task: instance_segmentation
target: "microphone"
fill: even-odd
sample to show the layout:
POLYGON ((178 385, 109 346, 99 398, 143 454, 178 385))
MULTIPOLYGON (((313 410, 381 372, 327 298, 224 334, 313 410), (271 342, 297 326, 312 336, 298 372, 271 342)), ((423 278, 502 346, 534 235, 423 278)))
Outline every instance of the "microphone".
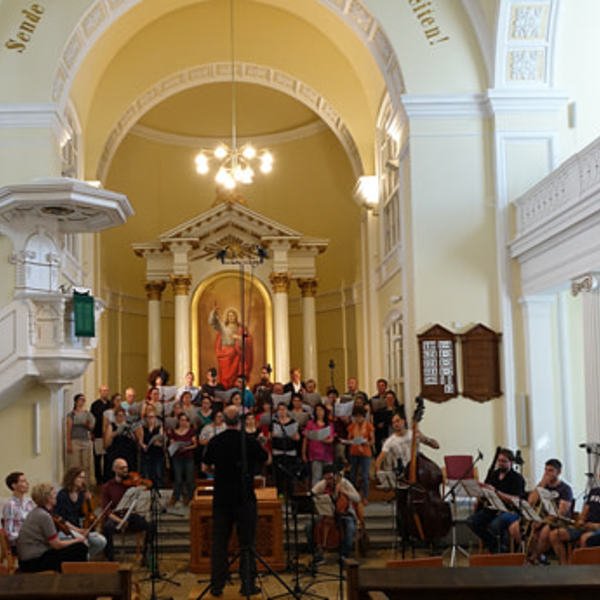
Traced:
POLYGON ((520 449, 519 448, 516 452, 515 459, 515 463, 518 465, 522 466, 524 463, 524 461, 522 457, 520 449))
POLYGON ((478 460, 482 460, 484 455, 483 454, 481 450, 479 448, 478 450, 478 454, 477 458, 478 460))

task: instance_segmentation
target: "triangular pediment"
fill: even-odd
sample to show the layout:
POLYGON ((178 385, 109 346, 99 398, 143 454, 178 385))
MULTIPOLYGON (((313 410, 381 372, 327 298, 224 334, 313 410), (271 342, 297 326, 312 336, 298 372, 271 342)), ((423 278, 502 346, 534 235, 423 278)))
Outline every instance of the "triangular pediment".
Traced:
POLYGON ((223 202, 213 207, 207 211, 159 235, 159 240, 164 243, 181 239, 194 239, 201 243, 209 236, 213 236, 216 232, 235 231, 246 235, 258 241, 265 237, 289 238, 293 242, 303 237, 301 233, 269 218, 249 208, 238 203, 229 203, 223 202))

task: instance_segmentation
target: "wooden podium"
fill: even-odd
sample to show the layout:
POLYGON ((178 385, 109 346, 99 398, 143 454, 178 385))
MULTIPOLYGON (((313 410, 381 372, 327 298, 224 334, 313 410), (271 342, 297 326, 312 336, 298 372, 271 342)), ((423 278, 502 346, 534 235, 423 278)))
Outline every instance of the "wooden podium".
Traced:
MULTIPOLYGON (((272 569, 276 571, 285 569, 285 562, 283 552, 283 530, 282 507, 281 502, 278 498, 276 488, 263 488, 255 490, 257 499, 257 511, 256 550, 272 569)), ((212 494, 206 486, 200 486, 195 490, 194 499, 190 505, 191 549, 190 558, 190 571, 194 573, 210 573, 210 565, 212 538, 212 494)), ((235 527, 234 526, 229 548, 229 554, 233 555, 239 549, 235 527)), ((231 570, 239 568, 238 560, 232 565, 231 570)), ((261 564, 257 561, 257 570, 265 570, 261 564)))

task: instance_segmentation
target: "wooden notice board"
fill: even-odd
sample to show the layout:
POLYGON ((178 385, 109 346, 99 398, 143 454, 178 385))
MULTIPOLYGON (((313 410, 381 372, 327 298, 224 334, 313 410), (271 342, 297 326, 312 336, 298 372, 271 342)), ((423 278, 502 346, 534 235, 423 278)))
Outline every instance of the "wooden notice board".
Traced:
POLYGON ((421 396, 437 403, 444 402, 458 395, 456 373, 455 334, 440 325, 436 324, 418 336, 421 380, 421 396))
POLYGON ((500 348, 501 334, 494 331, 482 324, 478 324, 461 336, 462 360, 463 396, 479 402, 484 402, 502 395, 500 384, 500 348))

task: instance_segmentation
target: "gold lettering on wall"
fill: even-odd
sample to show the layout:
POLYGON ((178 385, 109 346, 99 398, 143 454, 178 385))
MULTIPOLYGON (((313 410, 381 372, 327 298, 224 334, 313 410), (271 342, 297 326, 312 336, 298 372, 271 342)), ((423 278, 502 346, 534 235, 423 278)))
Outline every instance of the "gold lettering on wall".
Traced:
POLYGON ((28 8, 21 11, 24 16, 15 35, 6 41, 4 45, 7 49, 22 53, 27 49, 27 45, 31 40, 41 19, 41 17, 45 10, 44 6, 39 3, 33 3, 28 8))
POLYGON ((447 41, 450 39, 448 35, 444 35, 437 22, 436 18, 435 5, 433 0, 407 0, 410 7, 413 13, 423 29, 426 38, 430 45, 433 46, 447 41))

